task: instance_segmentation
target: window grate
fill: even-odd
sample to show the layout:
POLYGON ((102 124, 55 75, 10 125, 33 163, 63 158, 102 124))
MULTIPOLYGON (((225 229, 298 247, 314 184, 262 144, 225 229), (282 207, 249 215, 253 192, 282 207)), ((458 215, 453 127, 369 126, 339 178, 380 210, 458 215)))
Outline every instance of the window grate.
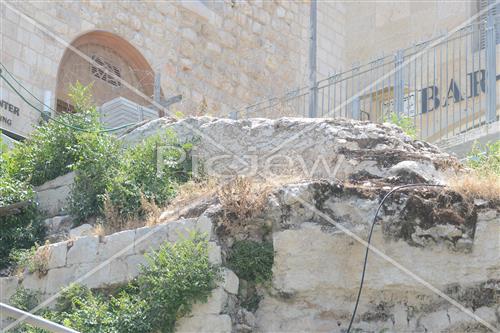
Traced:
POLYGON ((95 77, 100 79, 115 87, 121 87, 121 83, 119 79, 121 78, 121 72, 119 68, 108 61, 97 55, 93 55, 92 59, 98 66, 93 63, 91 65, 91 74, 95 77))

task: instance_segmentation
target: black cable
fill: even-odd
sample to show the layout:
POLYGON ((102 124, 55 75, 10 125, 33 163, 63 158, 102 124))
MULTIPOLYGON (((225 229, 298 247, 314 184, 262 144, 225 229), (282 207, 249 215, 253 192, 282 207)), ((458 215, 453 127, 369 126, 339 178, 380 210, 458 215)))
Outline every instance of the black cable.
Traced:
MULTIPOLYGON (((2 74, 3 69, 0 69, 0 78, 4 80, 11 89, 27 104, 32 108, 37 111, 41 114, 47 116, 51 120, 62 125, 75 130, 83 132, 94 133, 94 132, 99 133, 106 133, 115 131, 136 125, 138 123, 131 123, 112 128, 105 128, 101 130, 90 130, 83 128, 78 127, 62 122, 55 118, 50 115, 48 115, 43 111, 38 108, 30 102, 13 86, 11 82, 6 79, 2 74)), ((10 72, 5 69, 5 70, 14 80, 17 83, 25 90, 29 92, 30 95, 35 96, 18 81, 15 78, 10 72)), ((34 98, 43 105, 48 106, 42 102, 36 97, 34 98)), ((53 108, 48 107, 53 111, 53 108)), ((4 68, 6 67, 0 63, 4 68)))
POLYGON ((381 209, 386 199, 391 196, 395 192, 403 188, 416 187, 444 187, 444 185, 440 185, 428 184, 418 183, 420 184, 411 184, 399 186, 394 188, 385 195, 379 205, 376 212, 374 217, 372 223, 368 237, 365 255, 363 267, 360 284, 356 301, 352 316, 346 333, 349 333, 351 329, 357 310, 359 303, 364 281, 366 270, 367 262, 369 251, 369 247, 371 240, 372 235, 380 209, 381 209))

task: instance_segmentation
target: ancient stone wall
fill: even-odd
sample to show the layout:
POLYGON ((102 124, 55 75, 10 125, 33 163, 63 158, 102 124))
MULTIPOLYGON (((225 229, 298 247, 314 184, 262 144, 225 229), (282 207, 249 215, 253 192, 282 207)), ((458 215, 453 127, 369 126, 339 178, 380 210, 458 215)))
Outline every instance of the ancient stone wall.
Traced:
MULTIPOLYGON (((206 234, 209 238, 209 261, 216 265, 222 264, 221 249, 213 233, 212 220, 204 215, 197 218, 178 220, 156 226, 122 231, 106 236, 87 236, 74 238, 66 241, 48 245, 48 255, 45 270, 32 272, 25 271, 21 276, 0 278, 0 302, 7 302, 19 286, 38 292, 43 300, 47 299, 56 294, 63 288, 72 283, 80 283, 91 288, 106 288, 126 283, 138 275, 140 265, 146 265, 145 253, 158 248, 165 242, 175 242, 195 230, 206 234)), ((227 303, 238 291, 238 279, 232 271, 226 268, 222 272, 222 280, 212 294, 207 303, 195 304, 192 313, 178 322, 177 332, 186 332, 201 331, 201 327, 216 332, 231 332, 231 319, 228 313, 227 303)))
MULTIPOLYGON (((396 194, 385 205, 381 212, 371 243, 376 250, 370 252, 361 300, 353 327, 363 332, 452 332, 486 332, 490 330, 469 314, 475 315, 495 327, 500 323, 500 266, 500 214, 497 208, 491 208, 479 201, 477 207, 470 207, 452 194, 430 189, 419 189, 396 194), (456 301, 467 310, 468 314, 441 297, 438 291, 456 301)), ((360 281, 362 266, 366 248, 362 242, 367 239, 369 229, 384 189, 363 184, 353 186, 335 182, 314 182, 287 186, 277 193, 274 206, 265 215, 273 219, 273 238, 275 254, 272 288, 259 305, 257 320, 260 332, 345 332, 352 313, 360 281)))
MULTIPOLYGON (((170 128, 176 130, 180 139, 189 139, 196 143, 198 155, 205 160, 223 153, 232 156, 214 164, 214 169, 229 174, 238 170, 238 159, 252 153, 264 156, 276 150, 288 156, 295 152, 310 167, 318 156, 324 155, 330 166, 335 165, 340 156, 344 156, 335 176, 321 171, 300 180, 287 178, 268 193, 265 207, 244 220, 237 220, 233 231, 228 228, 223 205, 214 200, 204 202, 190 212, 196 216, 154 226, 124 231, 103 237, 87 236, 51 245, 47 275, 25 273, 19 278, 0 278, 1 300, 7 300, 18 284, 41 291, 47 298, 66 284, 82 277, 81 282, 93 288, 124 283, 136 275, 144 253, 164 241, 175 242, 181 234, 193 229, 207 232, 210 238, 210 261, 225 266, 235 240, 254 239, 266 230, 274 246, 273 276, 271 282, 257 287, 257 292, 261 299, 256 310, 250 311, 243 306, 242 295, 248 283, 224 268, 224 282, 214 290, 208 303, 196 305, 190 315, 177 321, 177 332, 345 332, 356 301, 369 230, 381 198, 397 185, 417 183, 447 184, 447 176, 460 168, 455 160, 435 147, 409 138, 393 126, 351 121, 281 120, 274 121, 261 119, 234 121, 202 117, 176 121, 165 119, 153 121, 127 134, 124 138, 128 145, 170 128), (297 141, 287 141, 307 127, 309 132, 297 141), (99 268, 95 274, 85 274, 99 268)), ((485 332, 500 326, 500 211, 498 202, 467 198, 447 188, 421 187, 397 191, 385 202, 376 221, 361 300, 353 327, 362 332, 485 332)), ((256 161, 256 176, 265 170, 265 163, 256 161)), ((271 185, 276 178, 270 177, 266 182, 271 185)))

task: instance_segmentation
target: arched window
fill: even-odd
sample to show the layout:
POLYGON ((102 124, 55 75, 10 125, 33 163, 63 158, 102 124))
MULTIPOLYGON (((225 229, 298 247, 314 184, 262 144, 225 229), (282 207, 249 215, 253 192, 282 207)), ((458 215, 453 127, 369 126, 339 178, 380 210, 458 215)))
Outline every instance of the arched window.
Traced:
POLYGON ((124 39, 111 33, 102 31, 94 31, 85 34, 74 40, 66 50, 59 65, 56 96, 57 100, 57 111, 62 112, 73 111, 67 95, 69 84, 74 84, 77 80, 83 84, 93 83, 92 91, 95 103, 99 106, 117 97, 123 97, 138 104, 145 106, 150 105, 154 87, 154 72, 140 52, 124 39))

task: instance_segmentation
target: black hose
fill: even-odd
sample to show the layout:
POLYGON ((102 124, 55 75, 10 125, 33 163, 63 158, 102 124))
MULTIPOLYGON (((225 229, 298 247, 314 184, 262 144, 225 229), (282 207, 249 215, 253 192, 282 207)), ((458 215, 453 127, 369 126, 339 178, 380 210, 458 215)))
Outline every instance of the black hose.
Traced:
POLYGON ((366 270, 367 262, 369 251, 369 247, 371 240, 372 235, 378 214, 386 199, 391 196, 395 192, 403 188, 416 187, 444 187, 444 185, 433 185, 420 183, 418 184, 411 184, 399 186, 394 188, 385 195, 379 205, 373 219, 368 237, 366 250, 363 267, 361 278, 360 285, 355 305, 353 312, 347 331, 349 333, 351 329, 357 310, 359 303, 364 281, 366 270))

